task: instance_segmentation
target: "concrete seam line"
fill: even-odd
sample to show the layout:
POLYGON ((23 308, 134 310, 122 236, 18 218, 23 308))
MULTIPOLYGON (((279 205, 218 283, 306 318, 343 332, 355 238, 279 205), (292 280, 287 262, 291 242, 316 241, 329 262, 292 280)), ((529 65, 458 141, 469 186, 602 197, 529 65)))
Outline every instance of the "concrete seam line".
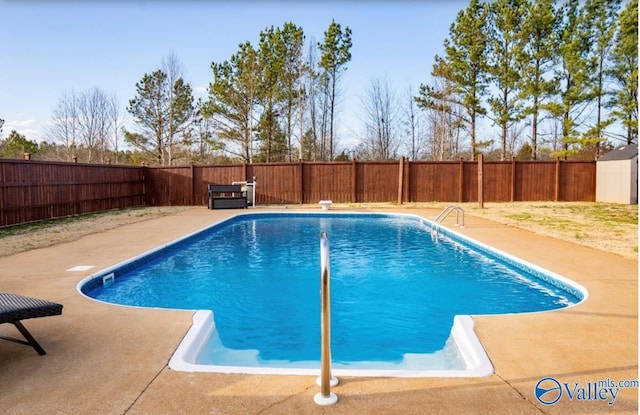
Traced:
POLYGON ((541 413, 547 415, 547 412, 544 411, 539 407, 532 401, 530 400, 524 395, 513 385, 497 373, 494 374, 499 378, 511 388, 520 396, 526 401, 529 403, 541 413))
POLYGON ((147 384, 143 389, 124 412, 123 415, 126 415, 133 407, 138 401, 141 397, 151 385, 160 375, 164 370, 168 368, 168 364, 165 364, 153 377, 147 384))

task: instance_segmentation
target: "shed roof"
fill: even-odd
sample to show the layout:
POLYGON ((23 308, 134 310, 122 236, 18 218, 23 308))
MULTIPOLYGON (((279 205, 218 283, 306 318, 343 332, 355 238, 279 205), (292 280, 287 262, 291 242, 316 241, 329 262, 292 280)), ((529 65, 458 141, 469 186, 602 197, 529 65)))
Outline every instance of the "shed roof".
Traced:
POLYGON ((638 155, 638 146, 634 144, 620 146, 612 150, 601 157, 597 161, 603 161, 626 160, 630 160, 638 155))

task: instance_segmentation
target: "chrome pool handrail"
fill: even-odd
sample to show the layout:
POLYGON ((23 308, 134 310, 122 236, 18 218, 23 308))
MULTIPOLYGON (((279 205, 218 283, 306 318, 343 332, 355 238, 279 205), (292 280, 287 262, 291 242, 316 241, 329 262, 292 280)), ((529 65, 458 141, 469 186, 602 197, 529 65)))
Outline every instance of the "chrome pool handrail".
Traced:
POLYGON ((320 279, 321 315, 321 375, 316 381, 321 387, 321 391, 314 396, 314 400, 316 404, 324 406, 335 404, 338 396, 330 391, 330 387, 337 385, 338 380, 331 375, 330 310, 330 262, 329 241, 326 232, 320 233, 320 264, 321 272, 320 279))
POLYGON ((456 210, 456 226, 460 226, 464 228, 465 224, 464 215, 464 211, 461 207, 454 205, 449 205, 438 215, 434 221, 434 224, 432 228, 432 232, 437 236, 441 224, 452 211, 456 210), (462 225, 459 224, 459 216, 462 212, 462 225))

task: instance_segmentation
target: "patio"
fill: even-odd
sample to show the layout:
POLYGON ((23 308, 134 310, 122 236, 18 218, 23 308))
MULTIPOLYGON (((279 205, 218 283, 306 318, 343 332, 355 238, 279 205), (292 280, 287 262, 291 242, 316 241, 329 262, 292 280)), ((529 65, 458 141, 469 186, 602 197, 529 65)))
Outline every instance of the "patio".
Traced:
MULTIPOLYGON (((638 380, 638 261, 538 235, 467 215, 466 227, 457 231, 578 282, 590 291, 587 302, 566 310, 536 314, 474 317, 476 332, 494 365, 495 373, 487 378, 343 378, 333 390, 340 399, 333 407, 318 407, 312 400, 318 389, 314 377, 292 376, 239 375, 175 372, 166 367, 169 359, 191 324, 192 311, 126 308, 94 302, 77 294, 76 285, 83 277, 239 212, 195 207, 178 214, 131 224, 66 243, 0 258, 0 290, 56 301, 65 305, 62 316, 25 321, 27 327, 48 353, 39 357, 32 348, 0 341, 0 407, 5 414, 178 414, 323 414, 384 414, 391 413, 414 414, 529 414, 638 413, 638 388, 621 389, 612 406, 606 401, 579 401, 563 397, 557 404, 546 406, 537 401, 533 390, 539 379, 550 376, 574 386, 606 380, 638 380), (67 270, 78 265, 93 265, 92 270, 81 272, 67 270)), ((440 211, 427 209, 400 210, 433 219, 440 211)), ((15 329, 9 325, 1 325, 0 334, 14 335, 15 329)), ((450 225, 456 218, 449 218, 444 225, 450 225)))

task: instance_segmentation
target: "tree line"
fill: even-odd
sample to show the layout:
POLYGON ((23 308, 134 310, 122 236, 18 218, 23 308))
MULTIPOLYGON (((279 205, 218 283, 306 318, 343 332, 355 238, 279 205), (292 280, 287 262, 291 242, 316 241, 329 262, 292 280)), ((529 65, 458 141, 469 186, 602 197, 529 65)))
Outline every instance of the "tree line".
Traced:
POLYGON ((82 93, 65 92, 55 106, 46 141, 37 144, 13 130, 0 144, 0 156, 12 157, 28 151, 41 157, 68 161, 75 156, 81 161, 165 165, 205 163, 364 159, 377 160, 395 159, 403 154, 411 159, 452 160, 462 157, 473 159, 481 152, 490 159, 533 159, 553 157, 593 159, 619 143, 637 143, 638 127, 637 83, 638 77, 637 0, 568 0, 560 3, 554 0, 472 0, 457 15, 443 44, 444 53, 435 57, 428 82, 400 91, 385 78, 372 76, 360 102, 359 131, 353 133, 358 145, 348 148, 336 125, 340 114, 341 79, 351 60, 351 29, 332 20, 320 41, 307 39, 302 28, 290 22, 260 31, 258 43, 243 42, 229 59, 211 64, 212 77, 206 98, 195 100, 191 85, 184 79, 182 65, 173 53, 164 59, 157 70, 143 75, 125 109, 134 122, 124 126, 124 112, 117 98, 97 88, 82 93))
POLYGON ((569 0, 559 4, 553 0, 498 0, 491 2, 471 0, 466 9, 460 11, 445 40, 443 56, 437 56, 431 73, 433 81, 420 87, 417 104, 428 112, 439 159, 457 151, 460 136, 468 137, 471 157, 497 141, 500 160, 513 154, 513 143, 522 133, 527 137, 521 150, 526 158, 536 159, 543 153, 539 147, 547 145, 553 156, 566 158, 581 152, 590 158, 597 157, 612 140, 621 139, 628 143, 637 142, 638 129, 637 88, 638 79, 637 0, 628 1, 623 10, 621 0, 569 0), (479 137, 478 121, 485 116, 500 130, 497 137, 479 137), (609 129, 616 122, 620 132, 609 129))

